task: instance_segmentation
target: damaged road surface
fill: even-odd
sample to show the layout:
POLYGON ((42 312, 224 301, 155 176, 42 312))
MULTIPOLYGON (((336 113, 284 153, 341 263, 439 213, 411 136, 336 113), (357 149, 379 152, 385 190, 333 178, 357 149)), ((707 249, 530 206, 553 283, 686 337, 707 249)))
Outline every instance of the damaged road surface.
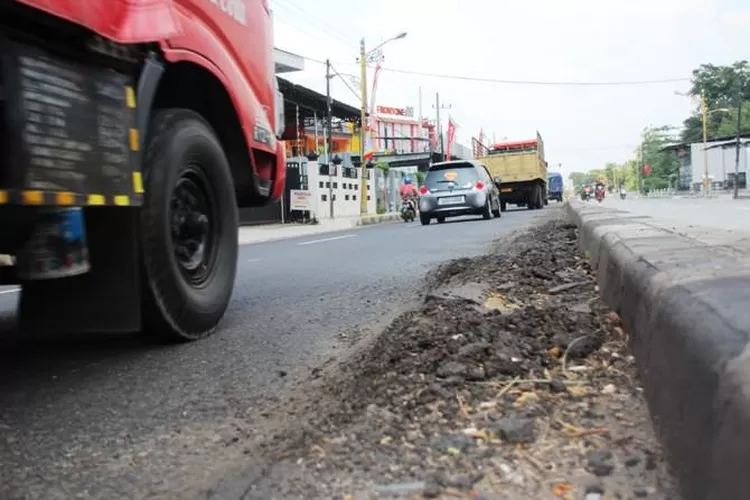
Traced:
POLYGON ((279 432, 264 448, 275 460, 249 484, 243 498, 363 499, 368 498, 612 499, 646 498, 677 499, 676 489, 651 428, 647 410, 619 318, 602 304, 588 263, 577 251, 577 229, 556 215, 505 242, 491 255, 451 261, 430 274, 429 291, 420 307, 399 317, 393 324, 350 359, 322 374, 316 387, 280 408, 289 420, 303 423, 279 432))

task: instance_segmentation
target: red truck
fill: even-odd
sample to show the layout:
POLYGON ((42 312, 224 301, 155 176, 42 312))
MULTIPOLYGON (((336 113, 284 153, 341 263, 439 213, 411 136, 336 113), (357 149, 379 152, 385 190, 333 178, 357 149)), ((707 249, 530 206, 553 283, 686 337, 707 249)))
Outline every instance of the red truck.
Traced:
POLYGON ((272 15, 268 0, 0 0, 0 254, 15 255, 13 268, 2 268, 2 284, 21 284, 17 319, 22 330, 80 332, 136 332, 177 341, 195 340, 213 333, 226 311, 233 291, 238 257, 238 208, 268 205, 282 197, 286 169, 281 134, 284 127, 283 102, 274 73, 272 15))

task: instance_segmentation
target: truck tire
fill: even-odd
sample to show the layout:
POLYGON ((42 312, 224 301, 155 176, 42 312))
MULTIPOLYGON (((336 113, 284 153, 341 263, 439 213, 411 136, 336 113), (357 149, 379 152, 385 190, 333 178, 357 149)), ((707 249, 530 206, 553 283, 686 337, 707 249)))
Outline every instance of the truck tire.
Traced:
POLYGON ((145 194, 140 220, 143 278, 143 333, 175 341, 191 341, 205 337, 214 332, 229 305, 234 285, 238 256, 238 212, 230 167, 221 145, 214 132, 205 120, 194 111, 182 109, 166 109, 155 112, 150 123, 143 170, 145 194))
POLYGON ((528 210, 532 210, 538 208, 536 207, 538 197, 537 190, 537 184, 532 185, 528 192, 527 197, 527 201, 526 205, 528 210))

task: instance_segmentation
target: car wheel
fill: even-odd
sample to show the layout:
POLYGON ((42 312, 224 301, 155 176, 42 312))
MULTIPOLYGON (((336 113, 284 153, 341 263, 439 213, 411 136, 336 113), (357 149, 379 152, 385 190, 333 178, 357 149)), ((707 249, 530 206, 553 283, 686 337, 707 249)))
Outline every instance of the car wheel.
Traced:
POLYGON ((420 219, 421 225, 425 226, 430 224, 430 218, 431 217, 420 214, 420 219))
POLYGON ((492 218, 491 203, 489 199, 488 199, 484 207, 482 214, 483 219, 487 220, 492 218))
POLYGON ((445 223, 446 219, 445 217, 437 217, 436 219, 439 224, 445 223))
POLYGON ((492 211, 493 216, 498 218, 501 217, 501 205, 498 199, 496 205, 497 208, 492 211))
POLYGON ((140 212, 143 272, 143 333, 177 341, 195 340, 211 334, 220 322, 228 306, 234 285, 238 256, 238 212, 230 168, 222 147, 214 132, 201 116, 191 110, 167 109, 158 111, 152 117, 143 171, 145 190, 144 202, 140 212))

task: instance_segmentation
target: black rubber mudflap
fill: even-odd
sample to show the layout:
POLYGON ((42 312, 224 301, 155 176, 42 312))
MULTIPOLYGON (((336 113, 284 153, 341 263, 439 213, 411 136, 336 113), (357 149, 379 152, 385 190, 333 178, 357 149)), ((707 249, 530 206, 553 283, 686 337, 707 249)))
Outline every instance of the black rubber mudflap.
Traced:
POLYGON ((84 275, 67 278, 27 282, 23 282, 19 308, 19 326, 23 331, 36 332, 138 332, 141 326, 140 295, 140 274, 139 270, 136 222, 139 209, 124 207, 90 207, 84 209, 91 270, 84 275))

